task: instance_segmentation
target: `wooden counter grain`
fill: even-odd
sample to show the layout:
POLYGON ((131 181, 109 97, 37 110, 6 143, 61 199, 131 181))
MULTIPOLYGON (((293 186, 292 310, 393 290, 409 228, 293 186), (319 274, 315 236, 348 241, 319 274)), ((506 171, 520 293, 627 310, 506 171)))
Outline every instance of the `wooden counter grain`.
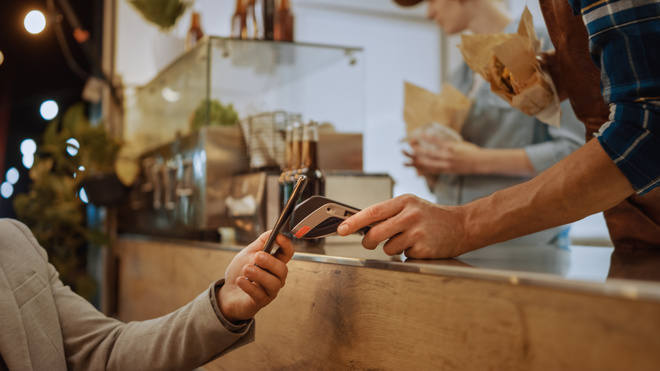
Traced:
MULTIPOLYGON (((400 270, 382 269, 390 263, 385 261, 370 265, 328 263, 296 258, 290 262, 287 282, 276 300, 256 316, 256 341, 205 366, 206 370, 657 370, 660 364, 660 300, 612 295, 567 287, 529 283, 524 280, 489 279, 487 275, 469 275, 471 268, 449 267, 447 275, 400 270)), ((211 282, 223 276, 225 268, 237 251, 195 243, 120 237, 116 250, 119 258, 118 285, 118 314, 121 320, 142 320, 168 313, 187 303, 208 287, 211 282)))

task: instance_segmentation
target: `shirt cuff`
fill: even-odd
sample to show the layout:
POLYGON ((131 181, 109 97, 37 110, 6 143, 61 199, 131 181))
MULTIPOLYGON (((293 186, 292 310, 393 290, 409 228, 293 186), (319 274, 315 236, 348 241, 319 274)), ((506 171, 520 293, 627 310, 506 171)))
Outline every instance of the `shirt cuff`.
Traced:
POLYGON ((231 322, 224 317, 221 312, 219 307, 216 294, 219 288, 223 286, 226 280, 222 279, 213 284, 210 288, 210 300, 216 315, 219 320, 227 330, 231 332, 238 333, 245 329, 254 319, 247 320, 243 320, 236 322, 231 322))

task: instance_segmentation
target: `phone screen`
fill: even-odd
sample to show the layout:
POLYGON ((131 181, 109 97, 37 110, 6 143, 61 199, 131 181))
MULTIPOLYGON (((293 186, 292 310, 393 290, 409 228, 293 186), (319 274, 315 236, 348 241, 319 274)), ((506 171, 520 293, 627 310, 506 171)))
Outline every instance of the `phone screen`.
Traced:
POLYGON ((293 210, 295 205, 306 185, 307 181, 307 177, 301 174, 293 190, 273 228, 269 237, 264 246, 263 251, 271 253, 276 238, 288 220, 293 210))

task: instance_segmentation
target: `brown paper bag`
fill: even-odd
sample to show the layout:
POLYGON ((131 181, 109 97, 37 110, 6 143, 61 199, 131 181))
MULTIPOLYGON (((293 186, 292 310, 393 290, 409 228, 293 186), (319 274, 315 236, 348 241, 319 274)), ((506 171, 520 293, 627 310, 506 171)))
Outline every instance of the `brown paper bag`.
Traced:
POLYGON ((471 69, 482 76, 490 85, 492 91, 507 101, 514 107, 526 114, 535 116, 544 123, 559 127, 561 116, 559 101, 554 84, 549 74, 541 68, 540 64, 536 57, 541 52, 541 43, 534 30, 532 16, 527 7, 524 11, 516 34, 468 35, 462 35, 461 42, 458 46, 466 62, 471 69))
POLYGON ((405 82, 404 107, 404 120, 406 124, 407 137, 411 137, 415 133, 434 123, 439 124, 456 132, 460 139, 460 132, 464 124, 472 102, 461 92, 457 89, 449 84, 443 84, 442 90, 440 94, 436 94, 413 84, 405 82))

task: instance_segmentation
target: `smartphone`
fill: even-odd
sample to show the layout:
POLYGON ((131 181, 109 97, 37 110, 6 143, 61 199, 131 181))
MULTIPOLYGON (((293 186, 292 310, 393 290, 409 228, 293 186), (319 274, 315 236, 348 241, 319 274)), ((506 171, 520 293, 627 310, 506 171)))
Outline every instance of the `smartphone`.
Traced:
POLYGON ((282 230, 285 224, 289 219, 293 211, 297 201, 300 197, 307 183, 307 176, 301 175, 296 183, 292 192, 274 226, 271 233, 264 246, 263 251, 271 253, 275 241, 277 236, 282 230))

